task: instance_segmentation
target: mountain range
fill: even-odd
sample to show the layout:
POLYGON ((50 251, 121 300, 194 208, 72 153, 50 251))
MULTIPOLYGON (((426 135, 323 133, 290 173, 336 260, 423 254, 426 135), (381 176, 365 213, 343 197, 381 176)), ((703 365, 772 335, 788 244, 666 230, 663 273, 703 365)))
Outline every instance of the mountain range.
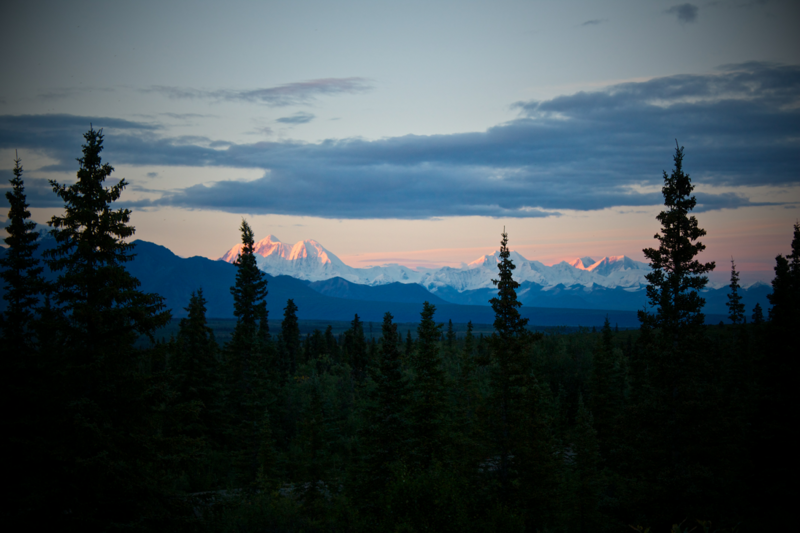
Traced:
MULTIPOLYGON (((393 283, 417 284, 434 294, 442 293, 449 295, 493 287, 492 279, 496 277, 500 251, 484 256, 458 268, 444 267, 437 269, 419 268, 415 270, 399 264, 390 264, 360 268, 350 267, 315 240, 304 240, 291 245, 280 242, 275 236, 269 235, 256 243, 254 248, 259 268, 270 275, 286 275, 309 281, 319 281, 338 278, 361 285, 377 286, 393 283)), ((516 267, 514 274, 515 280, 521 283, 528 282, 547 288, 562 286, 567 287, 581 286, 586 290, 591 290, 595 287, 614 288, 636 291, 644 288, 647 284, 645 276, 650 270, 649 265, 623 256, 604 257, 596 261, 588 256, 548 266, 538 261, 527 259, 513 250, 510 257, 516 267)), ((237 244, 219 259, 230 263, 234 262, 241 250, 242 244, 237 244)))
MULTIPOLYGON (((305 265, 292 271, 296 276, 268 273, 268 308, 272 319, 281 319, 287 299, 292 298, 299 308, 298 317, 305 320, 351 320, 356 313, 365 321, 380 322, 385 312, 391 312, 397 322, 418 322, 422 302, 428 301, 437 306, 436 321, 492 323, 495 316, 488 302, 497 294, 490 281, 496 272, 497 254, 488 255, 462 268, 406 270, 427 281, 430 290, 421 283, 390 281, 391 277, 377 267, 369 269, 352 269, 351 273, 366 270, 376 273, 371 284, 353 282, 341 276, 315 280, 301 279, 298 275, 324 271, 315 264, 327 260, 329 265, 344 265, 336 257, 311 241, 304 241, 289 247, 273 239, 269 241, 290 259, 258 259, 261 266, 271 261, 289 270, 293 256, 305 265), (445 285, 444 280, 461 280, 461 285, 445 285)), ((596 261, 586 258, 547 267, 536 261, 529 261, 512 252, 521 266, 514 271, 517 280, 517 271, 551 281, 559 281, 558 273, 566 272, 565 278, 575 280, 576 272, 606 278, 606 284, 559 283, 546 285, 533 281, 523 280, 516 294, 523 305, 521 311, 535 326, 601 326, 606 315, 621 327, 638 327, 636 311, 646 304, 646 294, 641 284, 614 285, 613 280, 631 280, 643 270, 636 262, 624 257, 596 261)), ((162 246, 144 241, 135 241, 135 259, 125 265, 142 284, 142 290, 162 295, 174 317, 183 317, 192 291, 202 288, 207 302, 207 315, 214 318, 233 318, 233 300, 229 289, 235 284, 236 266, 228 262, 238 251, 234 249, 219 261, 200 257, 181 258, 162 246)), ((707 321, 714 324, 726 318, 727 287, 705 290, 707 321)), ((748 316, 757 301, 766 310, 771 286, 761 283, 741 290, 748 316)), ((54 245, 52 237, 44 237, 37 255, 54 245)), ((56 275, 45 270, 52 281, 56 275)), ((5 301, 0 299, 0 308, 5 308, 5 301)), ((0 247, 0 257, 6 252, 0 247)), ((338 272, 329 266, 331 274, 338 272)))

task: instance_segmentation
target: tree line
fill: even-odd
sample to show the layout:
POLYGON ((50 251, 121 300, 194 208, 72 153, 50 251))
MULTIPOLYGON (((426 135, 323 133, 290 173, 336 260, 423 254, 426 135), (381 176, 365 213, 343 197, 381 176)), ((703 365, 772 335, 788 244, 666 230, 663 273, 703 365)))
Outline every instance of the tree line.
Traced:
POLYGON ((163 343, 153 335, 172 319, 159 295, 143 293, 124 265, 133 258, 129 210, 112 208, 128 183, 104 184, 114 169, 102 161, 103 131, 87 131, 74 185, 50 182, 65 211, 48 222, 56 245, 37 261, 38 236, 28 210, 19 158, 10 183, 6 254, 0 260, 7 307, 0 317, 7 396, 7 492, 3 507, 7 522, 55 526, 61 530, 314 531, 743 531, 780 529, 792 509, 791 495, 778 480, 794 481, 790 430, 795 419, 790 388, 796 375, 797 328, 800 323, 800 223, 794 226, 791 255, 777 257, 769 310, 744 310, 733 260, 728 308, 731 326, 705 325, 702 291, 715 264, 699 262, 704 231, 691 213, 696 204, 690 178, 683 170, 683 148, 676 148, 672 173, 665 172, 658 247, 643 250, 653 269, 648 275, 648 307, 639 312, 640 330, 618 332, 606 321, 601 331, 533 333, 520 313, 506 231, 501 237, 493 335, 457 337, 452 326, 435 322, 435 305, 423 304, 415 336, 401 337, 390 313, 385 314, 379 341, 367 340, 358 314, 341 338, 328 329, 301 336, 294 301, 287 300, 280 331, 270 332, 267 317, 268 282, 255 263, 253 229, 243 220, 233 297, 236 325, 229 343, 218 344, 209 325, 201 286, 192 295, 176 335, 163 343), (54 282, 45 281, 44 267, 57 274, 54 282))

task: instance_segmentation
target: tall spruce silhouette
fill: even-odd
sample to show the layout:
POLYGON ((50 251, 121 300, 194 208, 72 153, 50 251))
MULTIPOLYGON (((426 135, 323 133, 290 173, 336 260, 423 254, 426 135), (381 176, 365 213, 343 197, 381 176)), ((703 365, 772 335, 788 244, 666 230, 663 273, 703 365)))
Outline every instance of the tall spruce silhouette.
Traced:
POLYGON ((420 322, 417 329, 418 338, 415 352, 410 365, 414 372, 413 391, 413 401, 410 409, 411 437, 413 449, 414 461, 420 468, 427 468, 435 458, 441 459, 446 452, 447 445, 445 438, 447 431, 445 427, 446 421, 445 375, 443 370, 439 346, 442 325, 434 322, 435 306, 426 301, 423 305, 420 322))
POLYGON ((284 317, 281 324, 282 339, 285 344, 285 360, 284 365, 289 375, 294 375, 301 355, 301 345, 300 332, 297 314, 298 308, 292 299, 288 299, 284 312, 284 317))
POLYGON ((706 247, 698 240, 706 234, 691 213, 697 203, 690 178, 683 170, 684 148, 676 147, 673 170, 670 175, 663 173, 664 208, 656 218, 661 222, 661 231, 653 237, 659 242, 659 248, 647 248, 642 251, 650 261, 652 271, 646 275, 648 301, 652 310, 639 310, 643 338, 655 333, 652 343, 647 346, 641 362, 647 368, 645 392, 638 412, 642 415, 638 446, 640 475, 646 478, 651 516, 655 522, 679 521, 682 517, 698 512, 704 502, 690 493, 698 486, 707 486, 706 494, 711 494, 705 461, 706 455, 714 444, 714 412, 713 397, 702 392, 712 386, 715 362, 706 344, 703 308, 705 302, 699 293, 708 283, 707 274, 715 268, 715 262, 702 263, 696 258, 706 247))
POLYGON ((391 314, 387 312, 384 316, 382 327, 381 352, 380 362, 374 377, 377 386, 369 392, 369 403, 364 415, 365 423, 363 434, 364 447, 362 457, 363 462, 360 473, 359 492, 368 507, 374 505, 371 496, 382 493, 386 488, 392 477, 391 465, 407 458, 409 443, 409 412, 410 390, 408 380, 404 372, 399 348, 400 336, 391 314))
POLYGON ((206 317, 206 302, 202 289, 192 292, 186 311, 188 316, 180 320, 178 333, 175 340, 172 357, 170 359, 170 368, 174 385, 182 401, 195 403, 199 412, 196 422, 188 429, 188 433, 216 444, 222 444, 221 430, 222 426, 221 413, 223 392, 220 377, 219 348, 216 342, 213 330, 209 327, 206 317))
POLYGON ((510 251, 508 247, 508 236, 504 229, 502 234, 498 266, 499 278, 492 280, 498 290, 498 295, 489 301, 495 313, 494 329, 490 341, 493 370, 491 377, 492 428, 491 433, 497 455, 497 468, 500 484, 501 498, 507 506, 511 500, 511 487, 515 485, 512 475, 515 470, 514 461, 519 459, 519 428, 526 420, 524 410, 526 387, 530 370, 530 362, 523 350, 524 343, 528 336, 527 325, 528 319, 520 317, 519 308, 522 304, 517 299, 516 291, 520 284, 513 279, 513 271, 516 267, 510 257, 510 251))
POLYGON ((706 301, 698 294, 709 283, 706 274, 714 270, 715 262, 702 263, 695 257, 707 247, 698 240, 706 235, 706 231, 699 227, 696 217, 689 214, 696 206, 697 202, 692 193, 694 188, 688 174, 683 173, 684 148, 677 147, 674 157, 674 168, 669 176, 663 172, 664 185, 662 189, 665 208, 656 218, 661 222, 662 230, 653 237, 659 241, 659 248, 645 248, 643 252, 653 270, 645 276, 648 282, 647 295, 649 305, 655 309, 655 314, 639 310, 639 317, 642 322, 647 321, 651 327, 659 328, 677 343, 679 333, 685 333, 687 327, 702 326, 704 322, 703 307, 706 301))
POLYGON ((35 230, 36 225, 31 219, 23 182, 21 160, 16 156, 10 191, 5 193, 9 205, 6 243, 8 247, 0 261, 0 271, 5 289, 3 296, 8 305, 4 313, 0 313, 0 355, 4 364, 4 383, 7 397, 13 399, 15 407, 7 412, 7 432, 6 445, 9 455, 16 458, 7 469, 8 482, 19 489, 13 491, 9 507, 20 509, 30 508, 40 489, 34 485, 41 482, 46 472, 36 451, 38 437, 46 426, 47 396, 47 384, 41 379, 42 362, 35 336, 37 313, 36 308, 40 305, 44 284, 41 267, 35 255, 39 235, 35 230))
POLYGON ((102 161, 103 131, 91 129, 86 133, 75 184, 63 185, 51 180, 52 189, 64 203, 64 213, 49 220, 56 247, 44 253, 49 267, 58 273, 52 296, 62 318, 47 334, 59 351, 48 356, 49 371, 58 376, 50 393, 56 410, 53 434, 59 434, 49 452, 56 456, 52 483, 54 490, 47 514, 63 517, 77 527, 95 528, 138 523, 153 518, 176 501, 165 494, 171 486, 160 477, 166 473, 163 461, 173 453, 162 449, 163 440, 152 430, 156 409, 168 410, 169 398, 149 371, 152 351, 136 349, 139 336, 150 336, 171 319, 160 296, 139 291, 140 282, 125 269, 125 264, 133 259, 133 245, 125 241, 134 235, 129 209, 112 209, 127 184, 124 179, 107 188, 104 183, 114 169, 102 161))
POLYGON ((257 266, 254 251, 254 234, 248 223, 243 219, 240 229, 243 247, 235 262, 237 272, 235 285, 230 289, 234 299, 234 311, 237 321, 230 343, 226 347, 226 361, 228 376, 228 412, 231 419, 231 430, 230 441, 235 451, 235 459, 240 481, 253 486, 257 482, 259 470, 259 454, 261 450, 261 438, 265 430, 265 423, 269 420, 267 412, 267 370, 266 351, 262 345, 264 335, 259 335, 259 326, 266 323, 267 280, 257 266))
POLYGON ((729 310, 729 319, 733 325, 746 323, 745 311, 741 296, 738 291, 741 287, 739 284, 739 273, 736 269, 735 263, 732 257, 731 262, 731 279, 729 287, 731 292, 727 295, 728 301, 726 304, 729 310))
POLYGON ((3 349, 19 362, 27 357, 26 351, 31 348, 33 337, 30 331, 31 325, 36 313, 36 307, 41 303, 44 286, 42 275, 43 270, 34 254, 38 248, 39 233, 35 231, 36 223, 31 220, 22 175, 23 171, 20 158, 16 157, 14 161, 13 177, 10 181, 11 190, 4 194, 9 202, 8 221, 6 228, 8 235, 4 240, 8 247, 6 253, 0 260, 0 274, 5 284, 5 293, 3 297, 8 303, 8 307, 0 318, 3 337, 3 349))

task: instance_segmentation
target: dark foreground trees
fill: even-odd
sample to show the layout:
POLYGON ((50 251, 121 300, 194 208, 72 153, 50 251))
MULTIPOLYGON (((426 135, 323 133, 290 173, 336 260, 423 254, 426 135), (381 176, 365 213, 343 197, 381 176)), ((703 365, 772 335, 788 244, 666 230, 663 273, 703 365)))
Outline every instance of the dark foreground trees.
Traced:
MULTIPOLYGON (((49 268, 58 274, 50 295, 51 306, 46 304, 37 318, 36 344, 9 356, 36 358, 38 387, 20 394, 18 406, 36 421, 29 448, 20 459, 29 474, 16 514, 30 523, 52 522, 58 529, 95 530, 146 524, 165 524, 180 513, 169 483, 165 483, 164 472, 175 464, 166 459, 170 439, 161 435, 162 424, 169 418, 171 397, 161 378, 164 358, 158 349, 140 350, 134 346, 140 336, 149 336, 171 319, 159 296, 139 291, 139 282, 126 271, 124 264, 132 259, 132 246, 124 241, 135 232, 128 224, 131 211, 112 208, 127 183, 123 180, 107 188, 104 183, 114 169, 102 162, 103 132, 90 129, 86 134, 76 182, 69 186, 50 181, 54 191, 64 202, 64 213, 49 222, 56 245, 45 253, 49 268)), ((11 204, 24 205, 24 199, 16 196, 11 204)))
POLYGON ((252 230, 244 223, 236 284, 232 289, 237 321, 231 341, 220 350, 206 318, 203 291, 197 288, 171 341, 153 344, 146 336, 166 320, 158 296, 143 294, 124 268, 130 258, 128 212, 112 208, 125 184, 103 185, 112 170, 101 162, 102 134, 89 131, 76 185, 53 187, 65 203, 65 214, 52 220, 58 239, 48 259, 60 280, 50 293, 36 279, 35 247, 21 181, 11 183, 12 236, 2 265, 7 299, 26 290, 31 302, 25 348, 12 348, 14 331, 2 329, 7 368, 17 368, 10 438, 20 469, 9 478, 16 490, 4 517, 36 526, 50 520, 58 530, 355 531, 622 531, 632 525, 666 532, 682 520, 689 530, 696 519, 711 520, 716 530, 777 530, 791 504, 771 478, 780 474, 792 477, 792 394, 800 264, 800 227, 795 227, 791 255, 778 257, 769 318, 765 323, 705 327, 700 292, 709 265, 697 261, 702 231, 692 216, 691 182, 682 170, 683 150, 676 151, 676 169, 665 180, 665 206, 658 248, 646 251, 654 265, 650 309, 644 312, 641 331, 615 331, 607 321, 599 333, 584 329, 533 334, 521 315, 507 235, 501 237, 493 336, 448 322, 446 338, 429 303, 403 343, 391 315, 385 315, 380 343, 366 337, 358 315, 345 334, 304 331, 294 300, 287 301, 279 334, 270 337, 265 307, 266 283, 254 260, 252 230))
POLYGON ((755 439, 752 486, 763 488, 750 492, 768 527, 774 530, 789 527, 795 520, 788 510, 794 509, 792 493, 783 489, 780 480, 795 479, 798 469, 795 462, 787 462, 782 459, 794 453, 794 430, 796 426, 796 377, 800 366, 797 357, 800 322, 800 223, 796 222, 793 227, 791 254, 776 256, 775 275, 772 284, 773 291, 769 298, 771 305, 766 331, 763 355, 756 366, 762 385, 758 395, 758 403, 754 424, 756 432, 755 439))

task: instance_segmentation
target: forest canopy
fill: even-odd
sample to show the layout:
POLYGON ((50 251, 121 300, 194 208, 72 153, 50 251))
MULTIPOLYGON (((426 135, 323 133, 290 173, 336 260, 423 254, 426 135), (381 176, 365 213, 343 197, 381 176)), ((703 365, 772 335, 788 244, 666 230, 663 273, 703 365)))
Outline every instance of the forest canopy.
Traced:
POLYGON ((739 297, 738 273, 732 260, 729 303, 731 326, 706 325, 702 292, 715 265, 701 261, 705 233, 694 214, 693 183, 683 168, 684 148, 676 147, 673 172, 663 174, 664 207, 656 247, 643 250, 653 269, 648 276, 648 307, 640 312, 640 329, 620 332, 607 319, 601 330, 533 332, 521 314, 506 230, 500 234, 494 333, 457 335, 453 323, 437 323, 435 304, 423 303, 414 335, 401 336, 391 313, 384 314, 379 339, 366 335, 358 313, 342 335, 330 327, 301 335, 294 299, 286 301, 279 331, 270 331, 267 311, 268 283, 255 261, 253 231, 244 219, 233 295, 235 327, 230 341, 220 344, 208 322, 203 287, 195 287, 175 335, 161 342, 153 335, 171 320, 160 295, 143 292, 125 266, 134 255, 129 210, 114 208, 128 183, 107 183, 115 169, 102 160, 103 130, 87 131, 74 185, 49 182, 65 210, 47 223, 57 244, 38 259, 39 239, 27 205, 21 160, 16 158, 8 199, 7 251, 0 259, 6 309, 0 316, 6 388, 12 401, 7 441, 11 450, 5 513, 7 521, 79 531, 142 530, 281 531, 692 531, 780 530, 794 506, 776 480, 791 478, 792 381, 796 375, 796 329, 800 321, 800 223, 794 225, 789 256, 777 256, 769 309, 744 309, 739 297))

